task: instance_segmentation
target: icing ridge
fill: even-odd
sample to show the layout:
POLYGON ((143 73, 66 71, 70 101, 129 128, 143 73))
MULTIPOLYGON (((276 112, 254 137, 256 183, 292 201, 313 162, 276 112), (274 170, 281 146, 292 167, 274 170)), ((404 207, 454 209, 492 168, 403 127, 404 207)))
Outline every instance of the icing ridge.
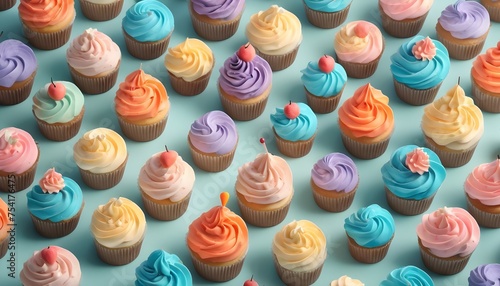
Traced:
POLYGON ((149 255, 147 259, 138 266, 135 271, 136 278, 135 285, 138 286, 192 286, 193 284, 192 277, 190 272, 177 255, 169 253, 163 250, 155 250, 149 255))
POLYGON ((410 0, 402 1, 384 0, 380 0, 379 4, 385 13, 390 17, 395 20, 399 20, 412 19, 418 18, 426 14, 430 9, 433 3, 433 0, 410 0))
POLYGON ((201 117, 194 121, 189 132, 188 137, 192 145, 202 152, 209 153, 226 154, 231 152, 235 147, 238 140, 238 136, 235 123, 227 114, 222 111, 215 110, 206 113, 201 117))
POLYGON ((328 97, 339 94, 344 87, 347 81, 347 75, 345 69, 339 64, 335 62, 334 69, 329 73, 325 73, 319 68, 318 61, 310 61, 305 69, 301 70, 302 75, 301 78, 303 84, 307 91, 316 96, 324 97, 328 97))
POLYGON ((171 34, 174 29, 174 17, 170 9, 166 5, 159 1, 155 0, 143 0, 136 3, 128 9, 122 21, 123 30, 131 37, 140 42, 153 42, 161 40, 171 34))
POLYGON ((348 236, 354 240, 359 245, 368 248, 378 247, 387 244, 392 238, 395 231, 395 224, 392 215, 385 209, 376 204, 373 204, 362 208, 345 219, 344 228, 348 236))
POLYGON ((359 179, 357 167, 351 158, 344 154, 335 152, 327 155, 315 163, 311 171, 311 177, 315 184, 322 189, 348 193, 352 191, 357 187, 359 179))
POLYGON ((14 83, 23 81, 29 78, 37 69, 37 59, 32 49, 27 45, 15 39, 7 39, 7 40, 0 42, 0 87, 10 88, 14 83))
POLYGON ((352 0, 304 0, 305 6, 306 4, 309 8, 317 11, 333 13, 331 12, 338 12, 346 8, 351 4, 352 0))
POLYGON ((488 91, 496 94, 500 94, 500 44, 496 44, 498 46, 488 49, 485 54, 479 55, 473 63, 473 66, 471 71, 471 75, 475 83, 482 88, 488 91))
POLYGON ((205 43, 197 39, 187 38, 185 41, 172 48, 168 49, 164 62, 167 70, 174 75, 183 79, 188 82, 191 82, 211 72, 215 61, 212 51, 205 43))
POLYGON ((379 286, 434 286, 434 283, 432 279, 426 272, 419 268, 410 264, 409 266, 405 266, 400 268, 395 269, 388 275, 386 280, 382 281, 379 286))

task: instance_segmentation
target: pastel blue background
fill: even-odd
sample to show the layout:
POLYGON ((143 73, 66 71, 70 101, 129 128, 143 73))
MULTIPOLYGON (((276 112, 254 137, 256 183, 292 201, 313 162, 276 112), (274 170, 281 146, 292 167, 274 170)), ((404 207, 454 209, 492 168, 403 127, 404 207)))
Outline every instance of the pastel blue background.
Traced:
MULTIPOLYGON (((66 142, 52 142, 41 136, 31 111, 31 98, 16 106, 0 107, 0 127, 15 126, 29 131, 39 144, 41 152, 35 184, 48 168, 54 167, 65 176, 74 178, 82 187, 86 204, 78 227, 71 235, 58 239, 46 239, 35 233, 26 206, 26 191, 16 194, 17 250, 17 275, 32 252, 53 244, 69 249, 79 258, 83 274, 82 285, 133 285, 135 268, 154 250, 160 248, 178 255, 191 270, 196 285, 214 285, 197 276, 191 263, 185 240, 189 223, 203 212, 219 203, 219 193, 224 190, 233 194, 237 168, 263 151, 258 137, 265 137, 269 151, 278 154, 272 135, 269 116, 277 106, 282 106, 289 101, 306 101, 300 78, 300 70, 324 54, 333 54, 333 37, 339 29, 323 30, 312 26, 306 19, 302 1, 294 0, 248 0, 239 29, 233 37, 221 42, 207 42, 215 54, 216 61, 209 85, 205 92, 195 97, 184 97, 175 93, 171 87, 163 63, 163 57, 149 61, 142 61, 129 55, 125 47, 120 21, 134 0, 125 0, 124 8, 119 17, 107 22, 94 22, 83 17, 76 2, 77 15, 72 32, 72 39, 91 26, 110 36, 122 48, 122 61, 117 84, 106 94, 85 96, 86 111, 79 135, 66 142), (302 22, 304 39, 294 64, 285 70, 273 73, 273 89, 263 116, 249 122, 236 122, 240 137, 233 164, 224 172, 209 174, 195 167, 196 181, 193 194, 187 213, 176 221, 162 222, 147 217, 147 231, 140 256, 128 265, 117 267, 104 264, 96 255, 89 227, 92 211, 112 197, 125 196, 142 205, 137 183, 139 169, 151 155, 163 149, 165 144, 176 151, 193 166, 186 141, 191 122, 208 111, 221 108, 216 86, 219 70, 225 59, 247 42, 243 31, 251 15, 272 5, 277 4, 296 14, 302 22), (72 146, 84 132, 97 127, 109 127, 121 133, 114 111, 113 99, 119 83, 130 73, 142 65, 143 70, 160 79, 165 85, 170 96, 171 108, 167 126, 161 137, 151 142, 139 143, 126 139, 129 155, 125 176, 119 185, 111 189, 102 191, 92 190, 83 184, 72 157, 72 146)), ((395 132, 384 155, 372 160, 355 160, 361 178, 358 191, 351 207, 343 213, 327 213, 315 205, 309 186, 310 169, 317 160, 331 152, 346 152, 341 141, 337 124, 337 112, 318 116, 319 130, 311 153, 303 158, 293 159, 287 158, 294 175, 295 195, 287 218, 280 225, 269 228, 249 227, 250 247, 242 272, 232 281, 219 285, 240 285, 253 274, 260 285, 271 286, 282 284, 274 269, 271 253, 271 242, 274 234, 285 224, 293 220, 308 219, 319 225, 327 236, 328 256, 319 280, 314 284, 325 286, 344 274, 359 279, 369 285, 377 285, 395 268, 411 264, 425 269, 420 258, 415 230, 422 216, 407 217, 395 214, 396 233, 388 254, 382 262, 372 265, 357 263, 349 254, 342 220, 362 207, 376 202, 387 209, 380 169, 396 148, 408 144, 424 145, 419 123, 424 108, 406 105, 395 96, 390 69, 390 57, 405 40, 391 37, 384 32, 386 47, 377 71, 372 77, 365 79, 349 79, 343 95, 342 102, 353 94, 354 90, 368 82, 390 97, 396 120, 395 132)), ((463 167, 448 170, 448 176, 436 196, 429 212, 443 206, 466 207, 463 185, 466 176, 476 165, 493 161, 500 152, 498 119, 500 115, 484 113, 485 132, 471 161, 463 167)), ((442 276, 430 273, 436 285, 449 286, 467 285, 469 271, 480 264, 500 261, 499 230, 481 228, 481 241, 465 270, 454 276, 442 276)), ((39 63, 39 68, 33 88, 34 92, 50 80, 71 80, 65 58, 67 45, 52 51, 35 50, 39 63)), ((162 0, 172 11, 176 20, 170 46, 175 46, 187 37, 197 37, 189 19, 187 2, 183 0, 162 0)), ((470 69, 473 61, 452 61, 450 73, 443 83, 439 96, 455 85, 459 76, 466 93, 470 94, 470 69)), ((376 0, 354 0, 347 21, 363 19, 381 26, 376 0)), ((20 38, 21 28, 16 7, 0 13, 0 30, 4 31, 3 38, 20 38)), ((435 1, 420 34, 435 38, 435 25, 440 12, 453 1, 435 1)), ((493 23, 484 49, 495 46, 500 37, 500 23, 493 23)), ((0 260, 0 285, 20 285, 19 280, 6 279, 6 257, 0 260)), ((230 199, 228 206, 238 213, 235 194, 230 199)), ((0 194, 1 199, 7 200, 7 194, 0 194)))

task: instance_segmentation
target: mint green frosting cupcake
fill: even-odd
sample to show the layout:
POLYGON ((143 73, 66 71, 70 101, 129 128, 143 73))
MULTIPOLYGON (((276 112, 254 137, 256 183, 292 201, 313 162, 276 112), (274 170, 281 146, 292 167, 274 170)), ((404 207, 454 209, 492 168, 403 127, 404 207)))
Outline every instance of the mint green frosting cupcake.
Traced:
POLYGON ((154 250, 149 256, 147 260, 142 263, 137 267, 135 272, 136 276, 135 286, 192 286, 193 284, 192 277, 190 272, 177 255, 167 253, 166 251, 160 250, 154 250))
POLYGON ((66 123, 71 121, 82 112, 84 104, 84 96, 78 87, 71 82, 65 81, 57 81, 53 83, 62 83, 66 89, 66 95, 60 100, 55 100, 50 97, 48 93, 48 88, 52 83, 47 83, 44 87, 40 88, 33 98, 33 106, 32 106, 34 114, 37 118, 49 124, 60 123, 66 123))

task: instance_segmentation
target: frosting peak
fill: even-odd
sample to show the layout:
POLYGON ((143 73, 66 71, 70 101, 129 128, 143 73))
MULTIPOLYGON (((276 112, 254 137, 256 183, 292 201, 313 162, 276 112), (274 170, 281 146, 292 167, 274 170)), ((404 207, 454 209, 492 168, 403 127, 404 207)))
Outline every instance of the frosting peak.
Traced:
POLYGON ((55 168, 52 168, 47 171, 39 182, 40 187, 41 187, 43 192, 46 193, 57 193, 65 187, 64 179, 63 178, 61 174, 55 171, 55 168))
POLYGON ((436 54, 436 47, 432 41, 429 37, 426 37, 426 38, 415 43, 415 44, 412 49, 412 52, 416 59, 423 60, 432 60, 436 54))

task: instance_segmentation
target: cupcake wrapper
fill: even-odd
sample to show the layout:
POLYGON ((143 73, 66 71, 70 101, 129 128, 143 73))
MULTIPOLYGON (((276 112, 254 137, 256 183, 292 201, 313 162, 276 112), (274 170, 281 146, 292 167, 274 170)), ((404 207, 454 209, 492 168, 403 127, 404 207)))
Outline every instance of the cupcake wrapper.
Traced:
POLYGON ((421 244, 421 240, 418 239, 422 261, 426 268, 438 274, 445 275, 452 275, 461 272, 466 266, 470 258, 471 254, 464 257, 456 256, 448 258, 442 258, 434 255, 426 248, 421 244))
POLYGON ((275 255, 273 255, 274 259, 274 263, 276 271, 282 282, 288 286, 297 286, 312 285, 319 277, 321 273, 323 268, 324 262, 314 269, 307 271, 293 271, 285 268, 280 265, 275 255))
POLYGON ((38 147, 38 154, 37 158, 35 162, 29 169, 24 172, 20 174, 10 174, 0 171, 0 192, 11 193, 19 192, 26 189, 33 183, 35 176, 38 163, 39 161, 40 151, 38 147), (10 183, 13 186, 9 186, 10 183))
POLYGON ((144 60, 150 60, 155 59, 163 55, 167 49, 169 44, 172 32, 168 36, 163 39, 157 41, 151 42, 141 42, 136 40, 130 36, 123 30, 123 33, 125 40, 126 47, 130 55, 136 58, 144 60))
MULTIPOLYGON (((319 187, 315 186, 312 188, 312 192, 315 203, 322 209, 329 212, 342 212, 346 210, 351 206, 355 196, 357 189, 355 189, 348 193, 344 193, 331 197, 323 195, 319 192, 314 189, 319 187)), ((315 184, 314 183, 311 179, 311 184, 315 184)), ((331 191, 334 192, 336 191, 331 191)))
POLYGON ((223 282, 228 281, 236 277, 241 271, 244 261, 245 257, 240 258, 242 259, 237 260, 233 263, 222 265, 212 265, 205 263, 201 261, 193 255, 191 255, 193 265, 197 273, 204 278, 210 281, 217 282, 223 282))
POLYGON ((386 187, 385 188, 386 199, 389 206, 395 211, 400 214, 410 216, 421 214, 428 210, 434 198, 435 194, 430 197, 421 200, 407 199, 399 197, 395 195, 386 187))
POLYGON ((274 71, 279 71, 287 68, 288 67, 295 61, 300 45, 296 47, 296 48, 289 52, 283 55, 268 55, 259 51, 260 50, 256 49, 257 54, 268 62, 273 72, 274 71))
POLYGON ((490 20, 496 22, 500 22, 500 5, 499 7, 497 2, 497 5, 490 0, 488 1, 480 1, 482 5, 486 8, 490 16, 490 20))
POLYGON ((442 82, 432 88, 420 90, 411 88, 401 83, 394 79, 393 78, 394 88, 395 86, 396 95, 404 102, 414 106, 420 106, 428 104, 432 102, 435 98, 441 86, 442 82))
POLYGON ((344 86, 338 94, 327 97, 316 96, 312 94, 304 87, 306 95, 307 103, 315 113, 324 114, 330 113, 334 111, 337 107, 339 103, 345 86, 344 86))
POLYGON ((273 131, 276 139, 277 149, 284 155, 293 158, 297 158, 302 157, 306 155, 311 151, 316 135, 316 133, 310 138, 306 140, 292 141, 286 140, 280 137, 276 132, 273 127, 273 131))
POLYGON ((117 80, 118 73, 120 65, 120 61, 114 70, 108 74, 103 76, 89 77, 81 74, 70 66, 69 68, 71 77, 73 81, 80 89, 83 93, 91 95, 97 94, 101 94, 111 89, 115 84, 117 80))
POLYGON ((368 63, 357 63, 345 61, 337 57, 337 62, 343 66, 348 76, 352 78, 359 78, 357 79, 367 78, 374 74, 378 66, 381 57, 383 53, 383 50, 382 53, 374 60, 368 63))
POLYGON ((469 162, 473 155, 477 145, 477 143, 473 146, 467 149, 459 151, 449 149, 445 147, 441 146, 436 143, 430 138, 424 135, 425 141, 425 145, 430 149, 436 153, 440 159, 443 166, 448 167, 459 167, 464 165, 469 162))
POLYGON ((205 171, 210 172, 219 172, 224 170, 228 168, 231 164, 233 160, 236 148, 236 145, 231 152, 226 154, 218 155, 214 153, 204 153, 200 151, 193 146, 188 137, 188 141, 190 148, 190 152, 192 156, 194 162, 196 166, 205 171))
POLYGON ((362 247, 355 242, 352 238, 347 235, 348 241, 348 245, 349 251, 352 257, 359 262, 370 264, 376 263, 381 261, 386 256, 391 243, 393 238, 392 238, 385 244, 379 247, 371 248, 362 247))
POLYGON ((73 232, 76 228, 79 222, 82 211, 84 207, 84 202, 82 205, 78 213, 74 216, 66 220, 58 222, 53 222, 49 220, 42 220, 36 217, 30 213, 31 218, 36 231, 42 236, 48 238, 58 238, 66 236, 73 232))
POLYGON ((51 124, 39 119, 35 116, 38 126, 43 136, 50 140, 57 141, 65 141, 70 139, 74 137, 79 132, 84 114, 85 110, 84 106, 81 111, 74 119, 69 122, 65 123, 57 123, 51 124))
POLYGON ((470 201, 468 195, 467 197, 467 209, 471 215, 475 218, 478 224, 483 227, 492 228, 500 228, 500 213, 491 213, 482 210, 477 207, 470 201))
POLYGON ((292 199, 285 205, 277 209, 273 210, 256 210, 249 207, 239 200, 238 199, 238 204, 241 214, 242 218, 248 223, 258 227, 269 227, 274 226, 280 223, 284 220, 287 215, 290 205, 292 199))
POLYGON ((390 17, 385 13, 379 4, 379 9, 382 20, 382 25, 384 30, 389 34, 394 37, 401 38, 406 38, 414 36, 421 30, 427 16, 428 12, 418 18, 401 20, 395 20, 390 17))
POLYGON ((17 84, 15 88, 8 88, 0 87, 0 105, 13 105, 18 104, 26 100, 30 95, 34 81, 35 76, 37 72, 36 70, 25 80, 17 84))
POLYGON ((341 133, 342 141, 347 151, 352 155, 360 159, 373 159, 378 157, 382 155, 386 150, 388 146, 391 137, 390 136, 386 139, 382 141, 374 143, 369 144, 357 141, 352 139, 346 135, 342 131, 341 133))
POLYGON ((172 87, 178 94, 186 96, 194 96, 199 94, 203 92, 206 88, 210 79, 211 74, 213 69, 213 65, 212 68, 208 73, 197 79, 191 82, 188 82, 181 78, 176 76, 169 72, 170 82, 172 87))
POLYGON ((23 22, 23 32, 25 37, 33 47, 43 50, 53 50, 58 48, 62 46, 69 41, 72 29, 73 23, 66 27, 60 30, 54 32, 44 33, 39 32, 32 30, 27 26, 23 22))
POLYGON ((206 16, 198 15, 192 8, 191 2, 189 2, 190 10, 190 14, 193 27, 196 33, 201 37, 207 40, 212 41, 221 41, 229 38, 235 34, 239 26, 239 25, 243 11, 238 16, 231 20, 223 21, 225 20, 217 20, 211 19, 206 16))
POLYGON ((260 116, 264 112, 269 96, 271 88, 270 86, 262 95, 258 96, 262 98, 255 102, 248 103, 244 101, 234 101, 230 99, 230 95, 228 95, 219 87, 219 96, 224 110, 232 119, 240 121, 247 121, 252 120, 260 116))
POLYGON ((472 85, 472 98, 474 99, 474 103, 483 111, 493 113, 500 113, 500 94, 489 93, 485 90, 477 85, 474 79, 471 79, 472 85))
POLYGON ((0 1, 0 11, 4 11, 9 9, 13 7, 16 3, 16 0, 4 0, 0 1))
POLYGON ((84 16, 89 19, 95 21, 107 21, 116 18, 120 13, 122 9, 124 1, 122 0, 118 0, 108 4, 99 4, 93 3, 89 1, 83 0, 79 0, 81 10, 84 16))
POLYGON ((140 240, 133 245, 128 247, 114 248, 109 248, 100 244, 100 243, 95 240, 94 241, 98 257, 104 262, 111 265, 116 266, 124 265, 128 264, 136 259, 139 255, 144 237, 143 236, 140 240))
POLYGON ((311 9, 304 3, 305 10, 308 21, 313 25, 320 28, 326 29, 330 29, 335 28, 342 24, 346 19, 350 8, 350 4, 342 10, 337 12, 324 12, 311 9))
POLYGON ((2 259, 6 254, 8 249, 9 239, 10 239, 10 235, 8 235, 4 240, 0 242, 0 259, 2 259))
POLYGON ((481 51, 484 45, 487 36, 489 31, 479 38, 475 39, 466 39, 464 40, 456 39, 438 23, 436 27, 437 31, 437 39, 447 48, 450 57, 459 60, 468 60, 473 58, 477 56, 481 51))
POLYGON ((125 160, 116 170, 106 173, 93 173, 89 171, 79 168, 82 179, 86 185, 93 189, 98 190, 103 190, 111 188, 118 184, 121 180, 123 176, 128 159, 128 155, 125 160))
POLYGON ((190 199, 191 195, 191 192, 183 199, 181 201, 174 203, 168 203, 164 204, 158 203, 152 200, 151 197, 146 194, 141 189, 142 198, 145 209, 148 214, 152 217, 158 220, 167 221, 171 221, 176 219, 183 215, 186 211, 189 204, 190 199))
POLYGON ((168 119, 168 115, 157 123, 147 125, 143 125, 135 124, 125 121, 122 117, 118 115, 119 124, 125 136, 132 140, 140 142, 144 142, 151 141, 157 138, 162 134, 165 129, 168 119))

